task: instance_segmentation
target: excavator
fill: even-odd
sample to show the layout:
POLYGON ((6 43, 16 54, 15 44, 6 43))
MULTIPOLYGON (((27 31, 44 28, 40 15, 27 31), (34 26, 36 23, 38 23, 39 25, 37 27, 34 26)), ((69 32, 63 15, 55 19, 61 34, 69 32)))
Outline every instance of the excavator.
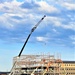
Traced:
MULTIPOLYGON (((24 44, 19 54, 18 53, 18 57, 19 59, 21 55, 29 39, 31 35, 38 26, 46 16, 45 14, 41 19, 31 30, 25 42, 24 43, 24 44)), ((9 74, 10 75, 15 75, 14 71, 15 69, 14 68, 17 62, 18 61, 15 61, 9 74)))

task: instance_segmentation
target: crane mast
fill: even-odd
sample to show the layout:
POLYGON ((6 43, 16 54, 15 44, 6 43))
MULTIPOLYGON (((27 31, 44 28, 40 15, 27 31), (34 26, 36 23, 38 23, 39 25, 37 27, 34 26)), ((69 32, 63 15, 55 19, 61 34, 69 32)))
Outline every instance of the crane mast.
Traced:
MULTIPOLYGON (((18 53, 18 57, 20 57, 28 41, 31 35, 38 26, 46 16, 45 14, 41 19, 31 30, 25 42, 24 43, 24 44, 19 54, 18 53)), ((15 64, 16 66, 16 61, 13 65, 9 75, 14 75, 13 72, 15 64)))

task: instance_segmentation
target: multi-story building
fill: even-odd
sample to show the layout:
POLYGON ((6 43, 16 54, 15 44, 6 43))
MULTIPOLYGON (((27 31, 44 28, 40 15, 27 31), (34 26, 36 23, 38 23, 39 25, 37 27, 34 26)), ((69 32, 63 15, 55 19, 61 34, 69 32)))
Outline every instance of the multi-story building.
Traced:
POLYGON ((63 61, 63 65, 61 65, 61 67, 60 71, 61 71, 60 75, 75 75, 75 61, 63 61))
POLYGON ((19 58, 20 57, 14 57, 13 61, 14 59, 13 63, 14 67, 11 72, 13 75, 75 75, 75 61, 63 61, 60 59, 55 59, 54 55, 23 55, 19 58))
POLYGON ((8 75, 10 73, 8 72, 0 72, 0 75, 8 75))

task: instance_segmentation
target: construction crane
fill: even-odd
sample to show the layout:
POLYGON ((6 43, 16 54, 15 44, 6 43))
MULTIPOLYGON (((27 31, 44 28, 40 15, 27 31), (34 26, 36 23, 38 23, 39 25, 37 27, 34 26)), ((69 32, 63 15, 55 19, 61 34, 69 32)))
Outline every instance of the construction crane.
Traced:
POLYGON ((41 22, 46 16, 44 14, 44 17, 32 28, 30 33, 27 38, 19 54, 18 57, 20 57, 23 51, 25 46, 28 41, 28 40, 30 37, 32 33, 33 31, 34 33, 34 31, 41 22))
MULTIPOLYGON (((18 56, 19 57, 20 57, 28 41, 31 35, 38 26, 46 16, 45 14, 38 23, 32 28, 30 33, 27 38, 18 56)), ((14 75, 13 71, 15 66, 17 62, 16 60, 15 63, 14 63, 9 75, 14 75)))

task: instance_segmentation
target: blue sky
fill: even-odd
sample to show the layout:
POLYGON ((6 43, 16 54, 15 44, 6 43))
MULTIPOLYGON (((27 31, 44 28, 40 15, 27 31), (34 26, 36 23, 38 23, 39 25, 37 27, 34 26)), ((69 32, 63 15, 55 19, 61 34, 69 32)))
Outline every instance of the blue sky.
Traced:
POLYGON ((58 1, 54 0, 0 0, 0 71, 9 71, 11 69, 13 60, 13 57, 18 55, 27 37, 30 32, 31 28, 45 15, 46 15, 46 18, 42 21, 38 27, 31 36, 22 54, 42 54, 42 53, 46 54, 48 53, 56 55, 57 53, 61 54, 61 59, 64 60, 70 60, 75 61, 75 13, 75 0, 57 0, 58 1))

